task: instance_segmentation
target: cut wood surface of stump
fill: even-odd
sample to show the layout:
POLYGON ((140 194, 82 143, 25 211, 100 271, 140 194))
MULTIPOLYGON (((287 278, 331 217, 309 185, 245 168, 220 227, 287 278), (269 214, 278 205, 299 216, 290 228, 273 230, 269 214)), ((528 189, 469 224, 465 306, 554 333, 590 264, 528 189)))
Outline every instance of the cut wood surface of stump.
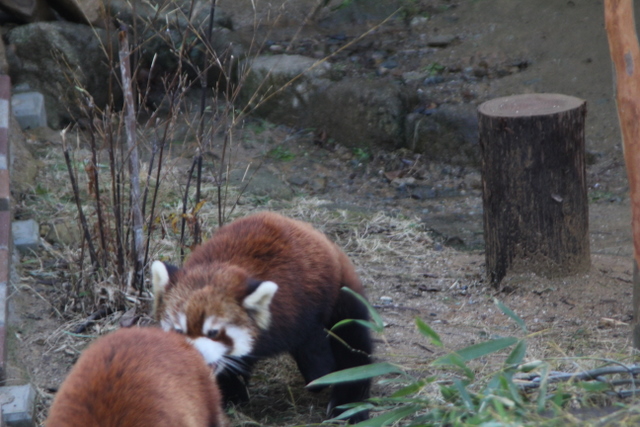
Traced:
POLYGON ((496 286, 508 272, 532 272, 549 277, 555 277, 574 274, 588 270, 590 262, 584 132, 586 105, 584 100, 560 94, 526 94, 495 99, 482 103, 478 109, 480 146, 482 151, 483 199, 486 267, 489 280, 496 286))

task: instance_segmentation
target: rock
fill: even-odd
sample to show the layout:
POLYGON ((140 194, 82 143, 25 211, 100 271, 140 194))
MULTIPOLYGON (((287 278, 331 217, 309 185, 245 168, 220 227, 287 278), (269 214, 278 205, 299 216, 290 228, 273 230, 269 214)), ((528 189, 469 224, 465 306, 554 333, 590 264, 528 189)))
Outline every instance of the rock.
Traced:
POLYGON ((82 232, 78 223, 78 221, 72 218, 56 218, 55 220, 41 225, 45 240, 55 245, 76 247, 82 240, 82 232))
POLYGON ((107 28, 109 21, 105 12, 104 6, 102 0, 48 0, 49 5, 59 13, 61 17, 68 21, 92 26, 102 28, 107 28))
POLYGON ((12 222, 12 233, 14 246, 22 253, 28 253, 36 250, 40 247, 39 224, 33 219, 28 220, 16 221, 12 222))
POLYGON ((443 48, 448 46, 457 40, 457 36, 449 35, 436 35, 428 38, 427 42, 427 46, 434 47, 438 47, 443 48))
POLYGON ((404 2, 396 0, 375 1, 367 0, 350 0, 342 4, 338 7, 334 7, 333 3, 327 2, 323 2, 325 7, 329 13, 325 18, 320 21, 323 26, 328 27, 335 25, 350 25, 370 23, 377 23, 393 14, 397 10, 404 5, 404 2))
POLYGON ((193 79, 197 78, 200 71, 204 69, 206 59, 209 65, 208 83, 210 87, 225 87, 227 79, 236 79, 237 62, 247 54, 238 36, 232 29, 233 25, 229 16, 218 7, 215 13, 215 23, 211 37, 212 49, 217 58, 213 61, 209 58, 205 58, 205 49, 201 40, 207 35, 211 2, 205 1, 177 0, 156 9, 149 3, 136 2, 136 9, 132 10, 131 3, 125 0, 111 0, 109 4, 109 14, 131 27, 136 26, 143 32, 142 38, 146 41, 139 48, 140 58, 141 84, 150 87, 150 105, 161 106, 166 90, 163 79, 179 70, 193 79), (177 55, 188 27, 190 32, 197 32, 200 36, 191 36, 195 42, 189 42, 181 60, 177 55), (215 65, 218 59, 223 65, 224 71, 215 65), (190 12, 192 17, 190 21, 186 18, 190 12))
POLYGON ((428 24, 429 18, 424 16, 415 16, 411 19, 410 23, 410 27, 413 29, 421 29, 426 28, 428 24))
POLYGON ((328 136, 340 144, 348 147, 369 149, 377 146, 395 148, 402 144, 404 119, 407 109, 403 91, 391 81, 384 80, 375 82, 362 78, 350 78, 334 82, 329 80, 330 66, 325 62, 319 63, 314 59, 297 55, 264 55, 241 64, 241 68, 247 70, 247 76, 241 88, 240 102, 255 107, 252 113, 276 123, 299 127, 307 127, 325 130, 328 136))
POLYGON ((25 92, 14 94, 11 99, 11 107, 15 117, 22 129, 33 129, 47 125, 46 114, 43 95, 38 92, 25 92))
POLYGON ((2 410, 1 408, 3 425, 12 426, 30 426, 35 425, 37 391, 30 383, 25 385, 7 386, 0 387, 0 391, 2 410))
POLYGON ((309 99, 309 103, 299 124, 305 127, 324 128, 328 135, 340 144, 350 148, 372 149, 378 147, 389 149, 397 148, 403 144, 404 136, 404 120, 407 113, 407 103, 403 91, 393 81, 387 80, 372 81, 364 78, 349 78, 334 83, 323 90, 315 93, 309 99))
POLYGON ((288 182, 293 185, 302 187, 306 185, 309 181, 308 177, 301 175, 293 175, 288 178, 288 182))
POLYGON ((441 161, 457 165, 478 166, 480 162, 480 155, 477 132, 477 115, 475 106, 464 104, 458 105, 442 105, 435 109, 429 110, 429 114, 412 113, 406 116, 406 148, 419 153, 425 154, 428 159, 434 161, 441 161))
POLYGON ((240 65, 241 74, 247 74, 240 89, 240 104, 248 104, 254 108, 254 113, 276 123, 294 124, 304 117, 309 107, 310 99, 317 92, 325 90, 329 85, 328 74, 330 67, 329 63, 317 61, 311 58, 298 55, 263 55, 244 61, 240 65), (293 78, 297 79, 291 84, 293 78))
POLYGON ((6 48, 5 43, 2 37, 0 37, 0 74, 8 74, 9 72, 9 67, 6 56, 6 48))
MULTIPOLYGON (((110 98, 108 81, 110 77, 111 68, 102 48, 108 44, 105 30, 67 22, 40 22, 17 27, 9 31, 6 36, 11 48, 12 54, 8 55, 11 79, 14 84, 27 84, 30 88, 41 92, 45 98, 45 105, 49 127, 60 128, 70 121, 84 117, 80 107, 86 103, 85 95, 76 88, 81 87, 91 95, 95 104, 102 109, 110 98)), ((115 105, 120 105, 121 94, 117 91, 118 85, 114 84, 115 105)))
POLYGON ((0 0, 0 9, 24 22, 31 22, 52 20, 56 17, 51 9, 50 9, 46 0, 0 0))

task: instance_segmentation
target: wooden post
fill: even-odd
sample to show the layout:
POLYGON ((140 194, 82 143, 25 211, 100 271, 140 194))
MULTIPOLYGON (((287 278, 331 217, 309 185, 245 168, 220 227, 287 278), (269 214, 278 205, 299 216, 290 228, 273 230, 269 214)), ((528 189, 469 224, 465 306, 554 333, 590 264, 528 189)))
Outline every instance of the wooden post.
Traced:
POLYGON ((482 155, 483 196, 486 268, 490 283, 498 285, 507 272, 531 271, 550 277, 569 275, 588 270, 590 263, 584 133, 586 102, 580 99, 558 94, 528 94, 495 99, 484 103, 479 108, 479 136, 482 155))
POLYGON ((638 265, 640 265, 640 69, 640 50, 636 33, 633 4, 633 0, 605 0, 604 4, 605 12, 605 22, 611 56, 615 69, 616 98, 619 118, 623 141, 624 155, 629 183, 632 214, 632 230, 634 246, 633 305, 634 314, 633 323, 633 344, 635 348, 640 348, 640 274, 638 274, 638 265))

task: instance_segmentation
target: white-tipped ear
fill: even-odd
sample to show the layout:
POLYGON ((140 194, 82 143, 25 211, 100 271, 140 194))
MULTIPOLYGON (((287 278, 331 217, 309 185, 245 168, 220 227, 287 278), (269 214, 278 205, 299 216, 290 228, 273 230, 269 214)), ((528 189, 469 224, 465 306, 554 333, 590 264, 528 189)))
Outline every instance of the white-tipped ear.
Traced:
POLYGON ((154 295, 156 299, 165 291, 168 284, 169 284, 170 280, 169 272, 166 265, 163 262, 155 260, 151 265, 152 281, 154 295))
POLYGON ((256 322, 261 329, 266 329, 269 327, 271 319, 270 304, 278 288, 277 284, 271 281, 264 281, 250 294, 243 300, 243 307, 253 312, 253 315, 256 322))

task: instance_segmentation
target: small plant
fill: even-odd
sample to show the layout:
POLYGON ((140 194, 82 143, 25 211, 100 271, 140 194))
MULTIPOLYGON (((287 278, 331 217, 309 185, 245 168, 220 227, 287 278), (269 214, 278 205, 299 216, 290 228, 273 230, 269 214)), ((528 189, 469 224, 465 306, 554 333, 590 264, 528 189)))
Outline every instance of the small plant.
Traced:
POLYGON ((401 0, 400 5, 399 16, 403 19, 408 22, 414 17, 423 15, 426 16, 418 0, 401 0))
POLYGON ((441 64, 437 62, 434 62, 425 67, 424 70, 430 76, 440 75, 441 74, 445 71, 446 67, 441 64))
POLYGON ((286 162, 294 159, 296 155, 287 148, 283 146, 278 146, 268 151, 267 156, 273 159, 286 162))
POLYGON ((371 155, 369 151, 367 149, 359 148, 355 148, 353 149, 353 153, 354 155, 356 160, 361 163, 365 163, 369 161, 371 159, 371 155))
MULTIPOLYGON (((448 353, 430 362, 428 368, 436 373, 425 378, 416 377, 401 366, 386 362, 382 362, 332 373, 312 382, 307 386, 332 385, 347 381, 354 381, 387 376, 386 383, 400 384, 399 388, 389 396, 369 398, 366 402, 351 404, 343 407, 346 411, 337 418, 342 419, 367 408, 373 415, 371 419, 358 423, 357 427, 378 427, 395 425, 410 426, 466 426, 567 425, 562 411, 569 401, 587 401, 591 399, 576 399, 577 394, 611 392, 614 381, 602 381, 602 374, 621 373, 633 374, 638 367, 627 367, 613 362, 611 366, 574 374, 552 373, 549 362, 538 360, 524 363, 528 343, 525 338, 499 337, 448 353), (504 357, 503 366, 484 377, 479 377, 469 366, 469 362, 492 356, 507 349, 511 349, 504 357), (427 397, 426 389, 436 385, 439 389, 439 397, 427 397), (568 386, 557 382, 576 380, 571 385, 576 391, 571 393, 568 386)), ((439 335, 428 325, 416 317, 416 327, 435 347, 446 349, 439 335)), ((527 330, 523 320, 496 299, 496 306, 517 324, 526 336, 527 330)), ((378 333, 382 330, 382 320, 372 307, 368 305, 373 321, 365 324, 378 333)), ((635 416, 632 412, 626 419, 635 416)))

